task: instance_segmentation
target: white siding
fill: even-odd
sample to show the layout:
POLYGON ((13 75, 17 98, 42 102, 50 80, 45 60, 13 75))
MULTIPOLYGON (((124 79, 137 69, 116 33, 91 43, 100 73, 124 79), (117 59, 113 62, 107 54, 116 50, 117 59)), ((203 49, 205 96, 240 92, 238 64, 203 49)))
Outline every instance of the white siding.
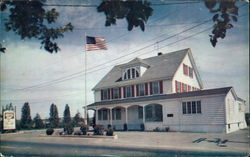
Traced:
POLYGON ((168 94, 172 93, 172 87, 171 80, 164 80, 163 83, 163 94, 168 94))
POLYGON ((183 70, 183 64, 188 65, 188 66, 193 68, 190 60, 188 54, 184 57, 184 58, 178 69, 175 74, 172 80, 172 91, 174 94, 176 90, 175 89, 175 81, 181 82, 191 86, 191 87, 202 88, 199 85, 196 74, 195 73, 194 71, 193 74, 193 78, 190 77, 186 75, 184 75, 183 70))
POLYGON ((95 102, 97 102, 101 101, 101 91, 100 90, 96 90, 95 92, 94 90, 94 98, 95 102))
POLYGON ((243 102, 236 101, 232 93, 232 91, 230 91, 227 95, 225 99, 226 103, 226 107, 225 112, 226 110, 226 116, 227 132, 232 132, 246 127, 245 115, 244 108, 243 110, 239 110, 239 104, 243 102))

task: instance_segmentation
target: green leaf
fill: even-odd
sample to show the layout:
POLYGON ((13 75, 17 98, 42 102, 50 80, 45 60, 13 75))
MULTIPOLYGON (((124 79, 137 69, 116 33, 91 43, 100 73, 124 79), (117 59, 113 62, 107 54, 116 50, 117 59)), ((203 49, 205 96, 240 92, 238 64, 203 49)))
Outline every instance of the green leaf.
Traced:
POLYGON ((213 0, 206 0, 205 2, 205 6, 209 9, 211 9, 215 7, 217 2, 213 0))

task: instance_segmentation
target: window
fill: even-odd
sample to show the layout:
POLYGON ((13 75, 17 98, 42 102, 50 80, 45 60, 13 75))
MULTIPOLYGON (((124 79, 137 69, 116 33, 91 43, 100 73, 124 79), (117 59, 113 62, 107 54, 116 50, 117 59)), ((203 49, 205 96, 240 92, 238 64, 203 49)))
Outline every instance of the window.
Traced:
POLYGON ((186 102, 182 102, 183 115, 184 114, 188 113, 186 111, 186 102))
POLYGON ((126 89, 126 97, 131 97, 132 95, 132 90, 131 86, 127 86, 126 89))
POLYGON ((130 69, 127 70, 128 78, 129 80, 131 75, 130 73, 130 69))
POLYGON ((106 109, 100 109, 102 110, 98 110, 98 120, 108 120, 108 110, 106 109))
POLYGON ((139 106, 138 107, 138 119, 143 119, 143 107, 139 106))
POLYGON ((145 111, 146 109, 146 119, 151 119, 153 116, 153 106, 151 105, 147 106, 146 105, 145 111))
POLYGON ((183 92, 187 92, 187 85, 185 84, 183 84, 184 88, 183 87, 183 92))
POLYGON ((201 101, 197 101, 197 113, 201 113, 201 101))
POLYGON ((102 120, 102 110, 98 110, 98 120, 102 120))
POLYGON ((136 69, 136 77, 139 77, 139 73, 136 69))
POLYGON ((182 102, 182 110, 183 114, 201 114, 201 101, 191 101, 187 102, 182 102))
POLYGON ((108 110, 106 109, 101 111, 103 111, 103 120, 107 120, 108 118, 108 110))
POLYGON ((145 94, 145 88, 144 84, 139 84, 139 96, 144 96, 145 94))
POLYGON ((187 113, 190 114, 191 114, 191 102, 187 102, 187 113))
POLYGON ((188 75, 188 66, 184 64, 183 65, 183 71, 184 75, 188 75))
POLYGON ((159 122, 163 120, 162 111, 162 105, 158 104, 149 104, 151 105, 147 105, 145 108, 146 114, 146 121, 155 122, 159 122))
POLYGON ((103 100, 107 100, 108 98, 108 89, 104 89, 106 90, 103 90, 103 100))
POLYGON ((136 69, 132 68, 132 78, 135 78, 135 70, 136 69))
POLYGON ((189 67, 189 77, 193 78, 193 68, 189 67))
POLYGON ((126 69, 123 75, 123 78, 124 80, 129 79, 133 79, 139 77, 139 72, 138 68, 132 67, 134 68, 130 68, 126 69))
POLYGON ((153 94, 159 94, 160 92, 159 82, 153 82, 152 84, 153 88, 152 86, 153 90, 153 94))
POLYGON ((177 82, 177 92, 181 92, 181 82, 177 82))
POLYGON ((192 114, 196 114, 196 102, 194 101, 192 101, 192 114))
POLYGON ((115 109, 115 114, 116 112, 115 116, 116 114, 116 120, 121 120, 121 109, 119 108, 117 109, 115 109))
POLYGON ((113 97, 114 99, 118 99, 119 97, 119 88, 114 88, 113 91, 113 97))

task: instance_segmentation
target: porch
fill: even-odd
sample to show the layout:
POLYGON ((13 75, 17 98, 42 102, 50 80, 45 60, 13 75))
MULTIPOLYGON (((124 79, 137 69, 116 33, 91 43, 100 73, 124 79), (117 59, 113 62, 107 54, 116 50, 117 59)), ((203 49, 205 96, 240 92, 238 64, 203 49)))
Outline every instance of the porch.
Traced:
POLYGON ((95 122, 98 126, 98 124, 103 125, 104 125, 106 129, 108 125, 111 125, 114 129, 115 130, 144 130, 145 125, 152 123, 162 123, 163 121, 163 114, 162 105, 160 104, 149 104, 145 105, 126 105, 108 106, 104 106, 88 107, 87 110, 94 110, 95 122))

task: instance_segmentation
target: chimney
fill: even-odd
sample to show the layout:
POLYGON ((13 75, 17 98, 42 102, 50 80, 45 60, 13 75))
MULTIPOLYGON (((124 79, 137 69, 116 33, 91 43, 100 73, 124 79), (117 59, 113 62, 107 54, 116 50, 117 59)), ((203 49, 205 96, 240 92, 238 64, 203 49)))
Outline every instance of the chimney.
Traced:
POLYGON ((162 55, 162 52, 158 52, 158 56, 162 55))

